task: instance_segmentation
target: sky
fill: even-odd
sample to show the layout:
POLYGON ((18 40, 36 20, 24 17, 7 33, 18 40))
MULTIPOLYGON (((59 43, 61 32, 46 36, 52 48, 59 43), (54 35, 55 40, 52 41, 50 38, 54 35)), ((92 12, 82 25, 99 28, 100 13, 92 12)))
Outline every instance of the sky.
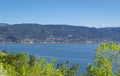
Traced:
POLYGON ((47 24, 65 24, 79 26, 99 27, 120 27, 120 0, 0 0, 0 23, 16 24, 19 23, 30 23, 47 24))

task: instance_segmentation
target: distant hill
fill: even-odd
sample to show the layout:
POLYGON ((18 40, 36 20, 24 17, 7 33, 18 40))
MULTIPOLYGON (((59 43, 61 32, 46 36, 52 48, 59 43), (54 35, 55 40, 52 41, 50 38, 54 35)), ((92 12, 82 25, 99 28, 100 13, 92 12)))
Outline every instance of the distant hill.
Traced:
POLYGON ((8 26, 9 24, 4 23, 0 23, 0 27, 3 26, 8 26))
POLYGON ((12 25, 0 23, 0 43, 98 43, 102 41, 108 42, 112 41, 119 42, 120 40, 120 27, 116 27, 112 28, 114 27, 102 28, 92 28, 80 26, 61 25, 48 25, 32 24, 14 24, 12 25))

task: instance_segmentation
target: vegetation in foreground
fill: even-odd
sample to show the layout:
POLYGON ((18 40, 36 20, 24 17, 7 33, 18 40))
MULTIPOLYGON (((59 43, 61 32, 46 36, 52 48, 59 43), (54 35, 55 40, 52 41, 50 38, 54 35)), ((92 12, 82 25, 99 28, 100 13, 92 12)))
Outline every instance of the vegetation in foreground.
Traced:
POLYGON ((120 44, 117 44, 113 42, 107 43, 102 42, 96 49, 95 51, 94 62, 93 64, 88 64, 88 67, 86 69, 86 73, 81 75, 82 76, 120 76, 120 44))
POLYGON ((79 65, 75 64, 71 66, 67 66, 68 62, 69 64, 68 60, 66 63, 59 64, 55 67, 54 63, 55 61, 54 57, 53 59, 52 57, 50 61, 47 61, 43 58, 37 58, 33 55, 31 55, 29 56, 28 54, 24 53, 11 53, 7 54, 7 53, 4 49, 1 53, 0 51, 0 76, 76 76, 76 71, 78 67, 78 66, 79 65))
MULTIPOLYGON (((47 61, 43 58, 35 58, 34 54, 29 56, 29 55, 25 53, 14 53, 6 54, 8 53, 4 50, 5 51, 0 52, 0 76, 75 76, 79 74, 76 74, 76 73, 78 66, 79 65, 75 64, 72 66, 67 66, 68 62, 67 62, 63 64, 59 64, 55 67, 54 65, 55 59, 53 58, 52 57, 50 61, 47 61)), ((83 75, 82 73, 81 76, 120 76, 120 44, 117 44, 113 42, 107 43, 102 42, 96 49, 95 51, 94 62, 90 64, 89 63, 86 69, 86 71, 83 75)))

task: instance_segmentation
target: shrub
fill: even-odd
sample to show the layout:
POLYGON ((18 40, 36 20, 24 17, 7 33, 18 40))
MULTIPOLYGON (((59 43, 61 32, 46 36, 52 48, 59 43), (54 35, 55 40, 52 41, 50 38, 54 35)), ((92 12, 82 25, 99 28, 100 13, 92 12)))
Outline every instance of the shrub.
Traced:
POLYGON ((43 58, 35 58, 35 56, 34 55, 30 55, 30 56, 27 54, 22 52, 20 53, 11 53, 7 54, 9 53, 0 52, 0 63, 1 61, 0 68, 0 75, 5 76, 75 76, 76 74, 76 72, 78 65, 74 65, 70 67, 68 67, 64 64, 67 67, 61 66, 60 66, 56 68, 54 66, 55 59, 53 58, 50 59, 52 60, 48 61, 43 58), (65 70, 64 72, 62 71, 65 70), (67 74, 72 74, 70 75, 67 74))
POLYGON ((87 70, 85 74, 82 74, 82 76, 120 76, 120 44, 117 44, 113 42, 107 43, 102 42, 96 49, 95 51, 94 62, 93 64, 88 64, 87 70))

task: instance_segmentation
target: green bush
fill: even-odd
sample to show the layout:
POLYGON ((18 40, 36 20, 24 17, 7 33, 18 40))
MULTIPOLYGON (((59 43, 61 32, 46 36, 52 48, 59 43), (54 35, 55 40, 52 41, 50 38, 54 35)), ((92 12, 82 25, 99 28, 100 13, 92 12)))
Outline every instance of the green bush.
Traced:
POLYGON ((51 59, 49 62, 43 58, 35 58, 35 56, 33 55, 28 56, 28 54, 21 52, 23 53, 9 53, 9 54, 2 52, 0 52, 0 75, 5 76, 74 76, 76 75, 76 71, 78 66, 76 65, 70 66, 72 67, 66 66, 64 63, 64 66, 57 66, 57 69, 54 64, 55 60, 56 59, 52 58, 51 59))
MULTIPOLYGON (((4 52, 0 52, 0 76, 75 76, 79 74, 77 74, 78 64, 75 64, 71 66, 68 66, 69 62, 68 61, 64 63, 59 63, 55 68, 55 63, 53 62, 57 61, 53 58, 52 57, 50 61, 45 60, 43 57, 39 58, 37 58, 33 55, 29 55, 25 53, 7 53, 5 50, 4 52)), ((83 75, 82 73, 81 76, 120 76, 120 44, 117 43, 117 44, 113 42, 107 43, 102 42, 102 43, 98 45, 98 46, 95 50, 94 62, 90 64, 88 64, 86 71, 83 75)))
POLYGON ((107 43, 102 42, 97 48, 95 51, 94 62, 93 64, 88 64, 87 70, 86 73, 81 75, 82 76, 120 76, 120 44, 117 44, 113 42, 107 43))

